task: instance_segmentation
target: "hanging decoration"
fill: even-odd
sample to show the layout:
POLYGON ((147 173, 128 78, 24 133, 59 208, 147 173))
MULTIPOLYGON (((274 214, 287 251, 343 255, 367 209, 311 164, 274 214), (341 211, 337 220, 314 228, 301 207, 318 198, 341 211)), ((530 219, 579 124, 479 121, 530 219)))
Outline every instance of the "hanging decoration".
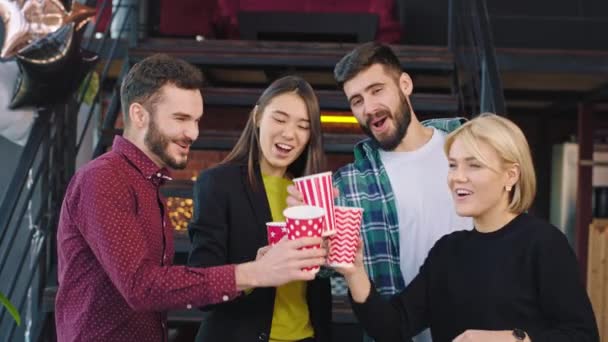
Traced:
POLYGON ((13 109, 28 107, 41 107, 65 102, 76 89, 87 73, 91 71, 98 59, 96 54, 80 48, 86 23, 95 16, 95 9, 76 2, 70 4, 70 10, 66 11, 66 4, 58 0, 37 0, 15 1, 0 0, 0 14, 7 28, 1 58, 15 57, 20 70, 20 74, 14 88, 15 92, 8 108, 13 109))
POLYGON ((98 60, 98 56, 91 52, 81 49, 74 30, 74 22, 23 50, 17 60, 21 73, 17 81, 13 98, 9 107, 13 109, 25 107, 38 107, 66 102, 68 96, 72 94, 86 75, 91 70, 98 60))
POLYGON ((0 0, 0 17, 3 21, 5 32, 5 36, 3 40, 3 44, 0 51, 0 58, 8 58, 14 56, 17 52, 19 48, 25 46, 27 43, 27 34, 29 26, 20 8, 16 2, 5 0, 0 0))

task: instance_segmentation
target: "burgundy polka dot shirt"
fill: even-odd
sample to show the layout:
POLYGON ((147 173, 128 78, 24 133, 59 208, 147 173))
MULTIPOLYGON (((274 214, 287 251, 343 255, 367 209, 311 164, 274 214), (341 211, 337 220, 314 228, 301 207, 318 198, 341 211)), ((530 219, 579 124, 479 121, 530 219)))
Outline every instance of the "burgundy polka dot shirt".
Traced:
POLYGON ((174 252, 172 229, 164 211, 164 201, 159 192, 159 186, 169 177, 166 169, 159 169, 141 150, 124 138, 116 137, 111 151, 90 162, 75 174, 68 187, 62 207, 58 229, 58 269, 59 285, 56 301, 56 328, 59 341, 166 341, 166 310, 198 307, 233 299, 241 293, 236 290, 234 265, 200 269, 181 266, 171 266, 174 252))

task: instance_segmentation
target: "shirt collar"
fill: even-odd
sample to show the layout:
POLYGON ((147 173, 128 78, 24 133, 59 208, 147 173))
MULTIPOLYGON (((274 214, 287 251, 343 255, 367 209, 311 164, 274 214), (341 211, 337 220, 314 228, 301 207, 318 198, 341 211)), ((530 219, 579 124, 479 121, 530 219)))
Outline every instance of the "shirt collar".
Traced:
POLYGON ((112 150, 113 151, 124 156, 144 177, 159 185, 168 180, 172 180, 169 170, 166 167, 160 168, 142 151, 138 147, 128 140, 121 136, 115 136, 113 141, 112 150))
MULTIPOLYGON (((369 138, 367 138, 355 144, 354 151, 354 159, 357 160, 365 159, 375 161, 379 161, 379 149, 381 148, 377 142, 369 138)), ((466 118, 457 117, 455 118, 442 118, 426 120, 421 122, 424 127, 431 127, 449 134, 451 132, 455 130, 466 122, 466 118)))
POLYGON ((355 144, 354 151, 354 160, 362 160, 379 161, 379 152, 380 146, 376 142, 369 138, 367 138, 355 144))

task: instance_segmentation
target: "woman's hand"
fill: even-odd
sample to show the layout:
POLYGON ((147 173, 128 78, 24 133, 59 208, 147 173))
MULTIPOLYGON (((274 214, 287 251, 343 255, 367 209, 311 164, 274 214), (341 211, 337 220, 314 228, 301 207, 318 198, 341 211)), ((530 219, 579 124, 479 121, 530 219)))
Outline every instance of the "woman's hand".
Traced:
POLYGON ((336 271, 344 276, 350 290, 353 300, 357 303, 362 303, 366 301, 369 295, 371 288, 371 283, 365 269, 363 262, 363 241, 359 240, 358 248, 355 255, 355 260, 353 266, 349 267, 334 267, 336 271))
POLYGON ((336 271, 344 276, 346 280, 354 275, 365 273, 366 277, 367 275, 364 267, 363 260, 363 243, 361 238, 358 243, 357 251, 356 251, 354 263, 352 267, 333 267, 336 271))

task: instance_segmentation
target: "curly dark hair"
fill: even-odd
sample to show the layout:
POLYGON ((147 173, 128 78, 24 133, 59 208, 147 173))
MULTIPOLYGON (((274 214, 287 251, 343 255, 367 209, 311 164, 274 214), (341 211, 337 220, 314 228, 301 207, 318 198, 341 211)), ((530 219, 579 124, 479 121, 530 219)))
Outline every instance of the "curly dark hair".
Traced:
POLYGON ((369 42, 360 45, 343 57, 336 65, 334 69, 334 77, 339 86, 343 88, 344 83, 353 78, 362 71, 375 64, 381 64, 385 69, 385 71, 392 72, 398 78, 402 71, 400 61, 391 48, 387 45, 376 42, 369 42))
POLYGON ((129 107, 135 102, 139 103, 153 113, 156 104, 161 98, 161 94, 160 89, 167 84, 172 84, 179 88, 188 90, 201 89, 203 82, 203 77, 201 72, 198 68, 183 60, 175 58, 165 54, 156 54, 146 58, 135 64, 124 78, 121 85, 120 94, 125 127, 129 125, 129 107))

